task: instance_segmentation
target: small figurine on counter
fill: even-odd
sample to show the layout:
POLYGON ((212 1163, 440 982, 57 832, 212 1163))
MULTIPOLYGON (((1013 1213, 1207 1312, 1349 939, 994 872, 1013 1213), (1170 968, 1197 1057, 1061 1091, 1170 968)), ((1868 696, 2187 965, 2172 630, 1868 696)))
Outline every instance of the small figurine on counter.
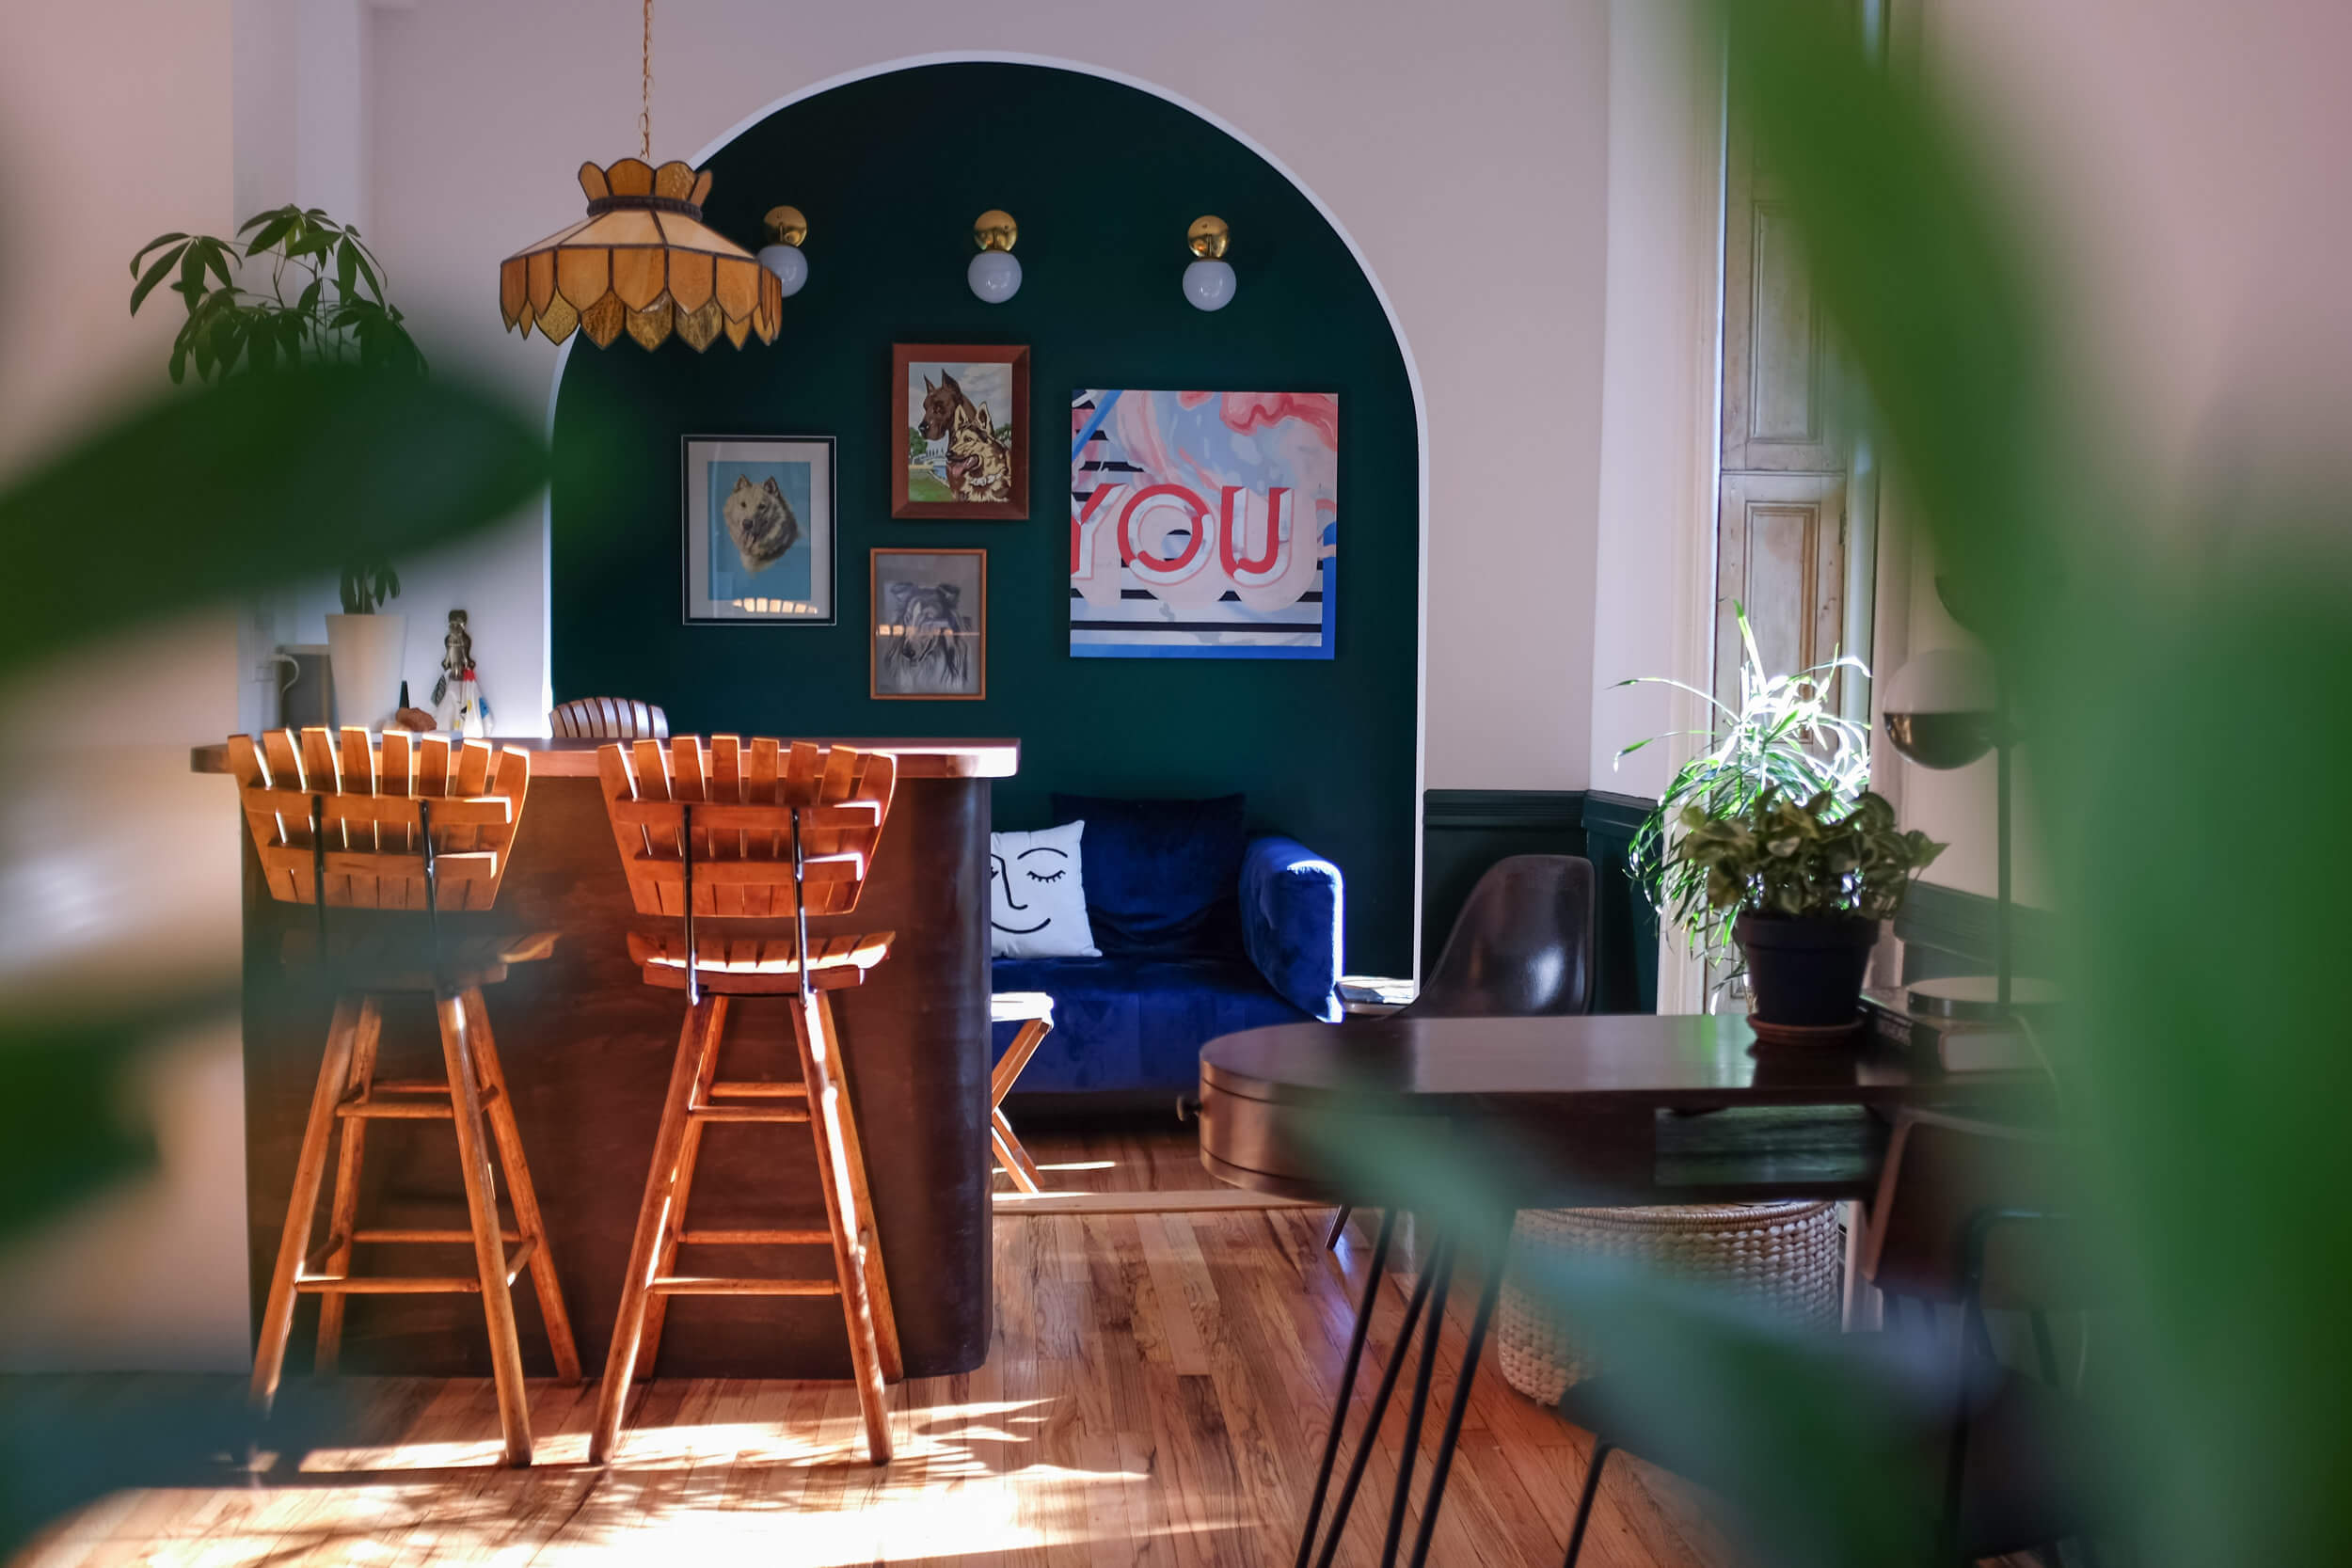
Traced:
POLYGON ((482 693, 474 662, 467 610, 453 608, 449 613, 449 628, 444 640, 443 673, 436 682, 434 697, 439 728, 471 739, 487 736, 493 716, 482 693))

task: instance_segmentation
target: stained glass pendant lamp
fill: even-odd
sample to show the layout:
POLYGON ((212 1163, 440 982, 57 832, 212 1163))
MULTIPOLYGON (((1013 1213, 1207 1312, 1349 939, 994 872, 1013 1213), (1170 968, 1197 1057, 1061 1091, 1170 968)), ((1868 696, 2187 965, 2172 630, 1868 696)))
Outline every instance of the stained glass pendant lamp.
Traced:
POLYGON ((702 223, 702 205, 713 178, 677 161, 650 165, 650 60, 651 0, 644 0, 641 155, 602 166, 583 163, 578 176, 589 201, 585 219, 505 259, 500 266, 500 302, 505 325, 527 335, 534 325, 549 341, 563 341, 578 327, 601 348, 624 332, 649 352, 675 334, 700 352, 723 334, 739 349, 753 333, 772 343, 780 327, 783 293, 777 277, 750 253, 702 223))

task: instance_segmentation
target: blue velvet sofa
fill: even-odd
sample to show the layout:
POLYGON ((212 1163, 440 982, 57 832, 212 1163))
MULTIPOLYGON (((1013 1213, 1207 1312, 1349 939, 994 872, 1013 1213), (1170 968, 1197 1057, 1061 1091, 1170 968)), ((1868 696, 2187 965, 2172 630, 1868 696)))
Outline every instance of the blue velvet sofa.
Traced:
MULTIPOLYGON (((1055 821, 1085 820, 1081 857, 1087 909, 1101 958, 997 958, 993 961, 993 990, 1046 992, 1056 1003, 1056 1027, 1025 1067, 1013 1092, 1014 1102, 1166 1104, 1197 1091, 1199 1049, 1220 1035, 1270 1023, 1340 1020, 1343 893, 1340 868, 1287 837, 1247 835, 1241 795, 1200 800, 1124 800, 1055 795, 1055 821)), ((997 1025, 993 1049, 1001 1055, 1018 1026, 997 1025)))

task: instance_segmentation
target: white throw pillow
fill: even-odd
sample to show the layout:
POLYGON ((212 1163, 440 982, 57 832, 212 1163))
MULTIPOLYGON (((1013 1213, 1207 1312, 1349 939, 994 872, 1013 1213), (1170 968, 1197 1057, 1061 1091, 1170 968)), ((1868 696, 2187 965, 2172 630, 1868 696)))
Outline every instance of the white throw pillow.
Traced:
POLYGON ((1041 832, 992 833, 992 956, 1003 958, 1099 957, 1088 918, 1082 877, 1081 838, 1085 825, 1083 819, 1041 832))

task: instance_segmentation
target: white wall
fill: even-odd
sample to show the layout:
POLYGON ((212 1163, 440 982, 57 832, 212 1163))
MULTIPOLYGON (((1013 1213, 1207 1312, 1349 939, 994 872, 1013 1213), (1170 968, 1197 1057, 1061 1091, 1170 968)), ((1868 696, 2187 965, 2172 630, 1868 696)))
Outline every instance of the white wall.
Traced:
MULTIPOLYGON (((1481 0, 1434 19, 1419 0, 1200 0, 1184 6, 1042 0, 779 6, 764 0, 663 0, 655 16, 654 155, 685 157, 778 97, 829 77, 930 51, 1032 52, 1129 73, 1201 104, 1272 150, 1337 214, 1389 293, 1417 360, 1429 411, 1428 769, 1430 786, 1582 787, 1591 749, 1592 593, 1599 422, 1608 57, 1604 0, 1481 0)), ((502 335, 493 303, 496 261, 580 215, 576 166, 637 150, 639 8, 630 0, 417 1, 372 15, 370 91, 375 235, 405 306, 429 324, 428 353, 479 364, 518 393, 544 400, 555 351, 502 335)), ((450 557, 445 584, 409 579, 410 668, 424 667, 443 604, 490 596, 492 613, 470 602, 486 690, 512 725, 533 657, 526 611, 546 582, 536 523, 450 557)), ((1247 277, 1248 236, 1238 237, 1234 259, 1247 277)))
MULTIPOLYGON (((14 13, 0 57, 0 471, 8 473, 120 400, 161 388, 176 302, 166 295, 135 321, 126 313, 129 257, 166 230, 220 230, 232 215, 232 35, 230 0, 87 1, 14 13)), ((0 1007, 20 1020, 52 1006, 133 1005, 170 985, 234 985, 238 947, 237 822, 223 781, 190 776, 185 748, 234 727, 239 680, 237 616, 221 611, 74 655, 0 689, 0 769, 11 783, 0 800, 0 1007)), ((0 1255, 0 1366, 235 1369, 247 1364, 241 1058, 234 1012, 172 1030, 128 1089, 125 1117, 153 1126, 162 1164, 0 1255)))
POLYGON ((1593 710, 1588 768, 1592 788, 1655 799, 1689 749, 1673 743, 1651 746, 1613 766, 1623 747, 1705 722, 1695 702, 1661 686, 1611 689, 1634 676, 1666 676, 1703 688, 1709 684, 1716 379, 1722 222, 1720 68, 1695 23, 1698 8, 1677 0, 1613 0, 1609 21, 1606 320, 1593 614, 1593 710))

